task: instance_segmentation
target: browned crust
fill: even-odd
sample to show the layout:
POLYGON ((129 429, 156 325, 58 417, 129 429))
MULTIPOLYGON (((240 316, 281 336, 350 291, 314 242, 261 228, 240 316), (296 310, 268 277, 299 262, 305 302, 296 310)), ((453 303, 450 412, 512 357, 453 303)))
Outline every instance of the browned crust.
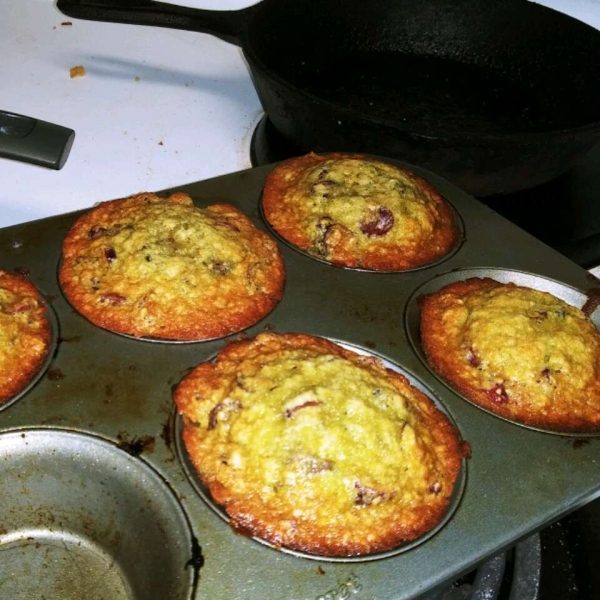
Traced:
MULTIPOLYGON (((59 276, 63 292, 74 307, 94 324, 109 330, 133 336, 175 340, 202 340, 225 336, 251 326, 268 314, 282 297, 285 275, 283 260, 275 242, 265 233, 257 229, 247 217, 235 207, 224 203, 214 204, 205 208, 194 207, 190 197, 180 192, 164 198, 146 192, 129 198, 103 202, 75 222, 63 242, 63 253, 59 276), (244 255, 229 273, 214 273, 208 278, 206 265, 200 264, 199 252, 185 240, 164 254, 158 249, 156 257, 147 255, 146 260, 175 258, 181 261, 179 279, 167 282, 161 280, 161 271, 169 268, 169 263, 150 272, 150 264, 144 264, 145 240, 125 241, 130 247, 110 262, 103 253, 112 242, 112 236, 106 235, 91 239, 92 230, 114 232, 114 228, 132 222, 132 233, 138 226, 148 228, 149 216, 144 223, 145 212, 158 206, 174 207, 183 212, 181 219, 182 227, 174 230, 176 235, 195 217, 202 215, 204 231, 210 230, 218 232, 219 240, 237 248, 244 255), (120 276, 110 274, 125 253, 131 269, 139 265, 140 270, 120 276)), ((151 231, 148 242, 156 244, 161 231, 151 231)), ((168 241, 175 242, 173 235, 168 241)))
POLYGON ((2 340, 0 367, 0 404, 8 401, 27 386, 40 369, 49 351, 51 342, 51 329, 43 299, 33 283, 19 275, 0 270, 0 292, 6 296, 0 298, 0 340, 2 340), (13 339, 6 339, 5 334, 13 339))
POLYGON ((458 245, 461 234, 456 222, 456 216, 451 206, 430 183, 412 173, 362 154, 334 153, 317 154, 311 153, 303 156, 287 160, 278 165, 267 177, 262 196, 264 214, 270 225, 286 240, 301 250, 339 267, 356 268, 378 271, 403 271, 432 263, 444 257, 458 245), (417 242, 407 239, 396 242, 385 236, 371 236, 367 248, 360 248, 357 241, 366 237, 358 228, 352 231, 338 222, 330 225, 326 254, 316 253, 307 228, 302 221, 302 204, 308 201, 308 196, 302 188, 300 178, 306 172, 328 160, 356 159, 375 165, 379 164, 403 174, 427 198, 429 215, 433 225, 433 232, 417 242))
MULTIPOLYGON (((200 477, 217 503, 221 504, 231 519, 232 526, 279 546, 324 556, 349 556, 370 554, 392 549, 401 544, 414 540, 435 527, 446 513, 460 468, 462 452, 457 432, 445 415, 438 410, 430 399, 409 384, 405 377, 384 367, 379 360, 358 355, 324 339, 302 334, 262 334, 255 338, 230 344, 219 352, 215 361, 200 364, 185 377, 175 389, 174 400, 184 420, 183 440, 190 457, 200 477), (263 499, 258 489, 240 496, 222 483, 218 468, 208 458, 207 444, 222 445, 226 443, 220 428, 207 417, 224 398, 232 398, 241 373, 247 373, 266 356, 290 349, 309 352, 313 355, 332 354, 357 364, 410 398, 421 435, 426 435, 436 455, 440 472, 435 472, 441 487, 440 493, 425 495, 428 501, 396 499, 393 506, 339 508, 325 524, 312 517, 296 518, 283 504, 263 499)), ((330 499, 325 496, 318 498, 318 504, 326 506, 330 499)), ((342 492, 334 491, 336 502, 342 492)), ((403 463, 397 466, 404 471, 403 463)))
MULTIPOLYGON (((575 433, 595 432, 600 430, 600 336, 594 325, 581 314, 582 331, 594 353, 596 369, 591 379, 585 382, 583 388, 577 389, 566 379, 556 374, 556 386, 544 397, 545 405, 540 406, 524 386, 517 381, 510 381, 502 384, 505 388, 506 402, 495 401, 490 389, 482 389, 480 383, 481 364, 470 364, 468 354, 460 345, 460 330, 448 315, 450 311, 463 304, 471 295, 503 288, 519 289, 514 283, 504 284, 488 278, 473 278, 463 281, 459 281, 421 299, 421 343, 428 362, 436 372, 459 392, 474 403, 495 414, 515 422, 556 432, 575 433)), ((511 340, 501 340, 506 344, 511 340)))

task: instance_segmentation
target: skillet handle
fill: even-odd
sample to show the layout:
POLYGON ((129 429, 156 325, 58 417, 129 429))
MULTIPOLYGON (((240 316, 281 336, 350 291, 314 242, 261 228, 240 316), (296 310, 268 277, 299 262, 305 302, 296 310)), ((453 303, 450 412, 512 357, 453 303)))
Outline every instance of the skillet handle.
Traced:
POLYGON ((178 6, 152 0, 57 0, 57 8, 67 16, 80 19, 162 27, 206 33, 240 46, 247 31, 249 22, 259 5, 253 5, 243 9, 231 11, 220 11, 197 9, 178 6))

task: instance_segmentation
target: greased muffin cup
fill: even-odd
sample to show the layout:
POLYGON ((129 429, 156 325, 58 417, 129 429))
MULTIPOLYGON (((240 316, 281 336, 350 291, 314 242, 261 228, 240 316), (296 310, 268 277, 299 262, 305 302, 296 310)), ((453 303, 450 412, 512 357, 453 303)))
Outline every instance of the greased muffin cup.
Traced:
MULTIPOLYGON (((86 584, 106 571, 109 598, 138 600, 141 578, 153 583, 155 571, 190 600, 243 598, 312 600, 351 597, 411 600, 453 579, 599 494, 599 441, 590 437, 551 435, 500 419, 470 404, 433 374, 414 351, 404 317, 409 300, 422 285, 456 269, 483 268, 549 279, 589 296, 600 282, 447 182, 415 166, 390 161, 428 181, 453 206, 464 226, 464 241, 444 262, 405 272, 379 273, 340 268, 314 259, 274 239, 285 264, 286 279, 283 297, 264 318, 231 337, 177 344, 152 343, 118 334, 93 324, 70 304, 59 284, 57 269, 66 233, 87 210, 0 230, 4 271, 29 269, 29 276, 56 315, 58 338, 48 366, 35 385, 0 413, 0 445, 11 501, 4 509, 0 535, 0 574, 21 568, 12 598, 52 595, 44 584, 78 581, 86 584), (173 400, 173 388, 194 366, 214 358, 231 341, 253 338, 264 332, 295 332, 332 340, 354 351, 370 353, 397 369, 442 409, 458 429, 472 457, 466 458, 444 523, 430 534, 388 551, 349 559, 323 558, 262 543, 230 525, 209 498, 205 499, 183 451, 179 418, 173 400), (57 469, 62 492, 52 492, 47 511, 37 502, 40 485, 57 469), (162 555, 155 535, 160 522, 176 566, 162 572, 157 563, 174 564, 162 555), (141 542, 134 549, 119 540, 116 531, 131 533, 131 521, 141 542), (108 524, 97 508, 109 515, 123 504, 126 523, 117 516, 108 524), (31 489, 15 481, 17 470, 31 480, 31 489), (84 574, 72 577, 79 563, 84 574), (50 545, 60 539, 66 547, 50 545)), ((261 215, 260 198, 271 165, 156 193, 161 196, 185 192, 201 210, 216 203, 234 206, 265 236, 274 237, 261 215)), ((142 597, 165 596, 159 583, 152 592, 142 587, 142 597)))
POLYGON ((97 597, 115 600, 140 600, 156 597, 175 600, 184 600, 192 597, 194 574, 185 568, 192 545, 192 536, 187 518, 174 494, 152 468, 112 444, 93 436, 52 429, 27 429, 0 434, 0 495, 12 501, 1 503, 0 510, 3 585, 2 594, 9 598, 84 598, 91 590, 97 597))

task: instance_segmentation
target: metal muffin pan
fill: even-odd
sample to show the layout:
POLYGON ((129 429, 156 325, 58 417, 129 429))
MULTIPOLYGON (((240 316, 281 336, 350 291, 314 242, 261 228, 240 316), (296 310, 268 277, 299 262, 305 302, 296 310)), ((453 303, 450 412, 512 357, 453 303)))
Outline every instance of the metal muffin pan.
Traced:
POLYGON ((184 569, 189 558, 191 533, 187 519, 175 496, 152 468, 110 443, 88 435, 53 429, 28 429, 0 435, 0 497, 11 500, 0 503, 0 544, 3 581, 0 590, 3 597, 12 599, 51 598, 83 598, 90 594, 97 598, 133 600, 160 598, 177 600, 191 598, 194 574, 184 569))
MULTIPOLYGON (((102 438, 154 470, 177 497, 192 530, 181 543, 186 552, 180 575, 194 581, 191 598, 218 600, 333 600, 339 598, 409 600, 442 586, 600 494, 600 440, 560 437, 516 426, 472 406, 434 377, 410 345, 404 321, 406 306, 414 292, 437 275, 464 268, 494 268, 531 273, 557 281, 585 293, 600 286, 598 280, 449 183, 421 169, 390 160, 429 180, 453 204, 464 224, 465 239, 459 249, 441 264, 404 273, 376 273, 342 269, 319 262, 281 243, 287 274, 283 299, 267 317, 241 334, 248 337, 266 331, 306 333, 334 339, 377 354, 414 376, 443 404, 472 449, 466 485, 459 505, 446 524, 434 536, 397 556, 362 562, 317 561, 277 550, 238 534, 205 503, 189 479, 176 449, 177 421, 171 390, 192 367, 215 356, 228 339, 186 344, 157 344, 120 336, 94 326, 72 308, 61 293, 56 272, 64 236, 81 212, 62 215, 0 230, 2 269, 29 268, 31 278, 55 310, 61 328, 57 347, 47 373, 22 398, 0 413, 0 436, 37 428, 66 431, 102 438)), ((270 165, 176 188, 189 193, 198 206, 227 201, 243 211, 261 230, 270 231, 260 215, 260 195, 270 165)), ((50 557, 46 562, 23 555, 21 568, 33 570, 60 568, 50 557)), ((118 556, 122 570, 133 560, 151 576, 154 563, 146 556, 118 556)), ((6 553, 0 543, 0 592, 7 579, 6 553)), ((14 535, 27 525, 14 522, 2 535, 14 535)), ((60 438, 66 452, 72 438, 60 438)), ((150 591, 149 600, 162 600, 160 595, 150 591)))
MULTIPOLYGON (((416 353, 433 375, 468 402, 490 414, 519 426, 556 435, 570 436, 576 438, 596 437, 600 436, 600 431, 585 433, 562 432, 529 425, 498 415, 472 401, 437 374, 429 365, 422 347, 420 337, 420 317, 421 313, 419 303, 420 298, 426 295, 434 293, 450 284, 472 278, 490 278, 502 283, 514 283, 518 285, 549 293, 571 305, 581 309, 591 297, 572 287, 555 280, 530 273, 520 271, 494 268, 470 268, 457 270, 439 275, 424 283, 416 290, 407 302, 405 314, 405 321, 408 338, 413 348, 416 353)), ((600 327, 600 306, 596 306, 589 316, 596 327, 600 327)))
MULTIPOLYGON (((334 562, 357 563, 393 557, 416 547, 438 533, 450 519, 458 507, 466 485, 467 477, 467 460, 463 458, 460 471, 456 480, 447 510, 442 520, 438 525, 415 540, 398 546, 388 551, 361 556, 347 557, 324 557, 283 547, 277 550, 300 557, 328 562, 334 562)), ((216 502, 198 475, 187 452, 182 439, 183 421, 179 414, 176 418, 176 432, 175 439, 178 456, 192 484, 198 493, 212 510, 226 523, 230 520, 224 508, 216 502)), ((457 429, 459 428, 441 401, 417 378, 397 365, 371 351, 337 340, 331 339, 331 341, 349 350, 365 356, 375 357, 381 360, 385 367, 401 374, 408 379, 411 385, 420 390, 424 394, 435 404, 437 408, 447 416, 457 429)), ((255 541, 274 548, 272 544, 260 538, 252 537, 255 541)))

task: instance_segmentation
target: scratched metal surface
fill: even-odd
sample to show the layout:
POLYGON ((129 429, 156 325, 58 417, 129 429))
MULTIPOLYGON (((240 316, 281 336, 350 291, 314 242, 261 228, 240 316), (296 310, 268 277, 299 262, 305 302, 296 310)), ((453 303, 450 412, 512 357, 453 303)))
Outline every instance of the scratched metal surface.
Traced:
POLYGON ((12 600, 49 599, 128 600, 132 598, 160 598, 166 600, 178 600, 189 597, 194 584, 194 571, 180 568, 190 559, 192 537, 187 518, 176 497, 162 479, 144 462, 105 440, 75 432, 52 429, 29 430, 0 434, 0 507, 0 597, 12 600))
MULTIPOLYGON (((411 331, 410 300, 415 291, 439 275, 466 268, 492 268, 538 275, 586 292, 600 284, 586 272, 450 184, 420 169, 409 167, 432 182, 449 199, 464 220, 465 240, 458 252, 433 267, 405 273, 382 274, 343 270, 316 261, 279 242, 288 270, 284 297, 272 313, 244 333, 251 336, 267 329, 282 332, 301 332, 329 337, 375 353, 396 364, 433 392, 446 408, 473 449, 463 499, 447 524, 433 537, 402 554, 375 561, 346 563, 321 561, 280 552, 236 533, 204 502, 186 474, 176 443, 177 421, 171 398, 172 387, 191 367, 213 356, 226 340, 187 344, 151 343, 116 335, 93 326, 71 308, 58 288, 57 273, 62 238, 79 213, 73 213, 0 230, 1 268, 30 268, 30 277, 47 297, 57 315, 60 333, 56 352, 45 376, 24 396, 0 412, 0 432, 38 428, 57 428, 100 436, 155 469, 178 498, 191 524, 188 558, 179 568, 197 584, 189 594, 196 599, 317 600, 347 598, 410 600, 450 580, 600 494, 600 442, 596 439, 575 439, 527 429, 494 417, 462 399, 436 378, 423 363, 408 337, 411 331)), ((235 204, 261 228, 268 231, 260 215, 259 200, 264 178, 271 167, 263 167, 181 187, 201 206, 220 200, 235 204)), ((126 564, 130 557, 116 557, 126 564)), ((48 195, 39 201, 53 201, 48 195)))

